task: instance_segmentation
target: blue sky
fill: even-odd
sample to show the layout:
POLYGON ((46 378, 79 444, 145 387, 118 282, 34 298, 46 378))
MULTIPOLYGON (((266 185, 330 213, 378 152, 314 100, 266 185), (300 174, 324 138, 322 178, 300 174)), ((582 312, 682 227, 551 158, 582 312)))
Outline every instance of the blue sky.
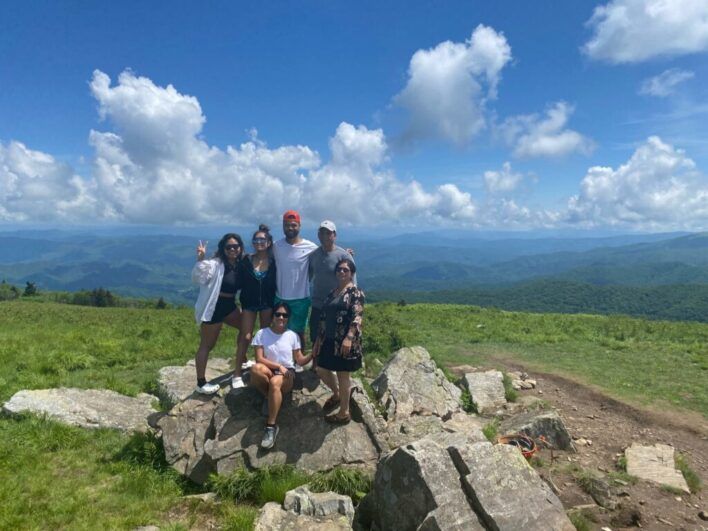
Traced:
POLYGON ((350 226, 445 227, 505 230, 552 228, 639 230, 708 230, 708 4, 703 0, 613 0, 602 2, 348 2, 251 3, 123 2, 3 2, 0 16, 0 224, 227 224, 276 223, 283 209, 298 208, 311 223, 327 217, 350 226))

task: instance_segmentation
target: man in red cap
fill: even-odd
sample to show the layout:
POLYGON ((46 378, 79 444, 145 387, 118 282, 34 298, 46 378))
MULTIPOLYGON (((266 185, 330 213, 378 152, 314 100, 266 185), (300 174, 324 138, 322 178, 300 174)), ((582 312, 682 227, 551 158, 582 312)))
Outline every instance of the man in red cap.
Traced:
POLYGON ((304 332, 311 303, 308 271, 309 255, 319 247, 315 243, 300 237, 300 214, 294 210, 287 210, 283 216, 283 230, 286 237, 273 243, 273 254, 276 264, 276 303, 280 301, 287 302, 291 309, 291 313, 287 327, 296 332, 300 338, 301 346, 305 351, 305 336, 304 332))

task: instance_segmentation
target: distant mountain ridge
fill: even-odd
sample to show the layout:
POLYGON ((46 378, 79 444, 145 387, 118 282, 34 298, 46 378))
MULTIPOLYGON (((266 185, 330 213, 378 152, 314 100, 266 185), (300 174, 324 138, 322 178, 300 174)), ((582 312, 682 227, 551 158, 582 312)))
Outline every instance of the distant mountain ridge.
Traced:
MULTIPOLYGON (((360 284, 374 299, 383 297, 433 300, 437 302, 462 302, 462 292, 485 301, 487 296, 514 309, 542 308, 546 311, 577 311, 572 305, 551 296, 549 285, 561 293, 582 293, 583 307, 591 311, 614 311, 623 305, 603 305, 613 291, 629 296, 629 288, 645 289, 672 286, 700 286, 708 286, 708 233, 626 235, 592 238, 529 238, 491 239, 470 233, 438 231, 348 242, 340 238, 339 244, 355 249, 360 284), (523 299, 527 306, 517 307, 513 304, 523 299), (530 294, 535 290, 539 293, 535 299, 530 294)), ((190 282, 189 272, 194 262, 195 239, 191 236, 150 234, 127 235, 53 231, 0 233, 0 278, 19 285, 34 281, 40 289, 73 291, 103 287, 125 296, 162 297, 173 303, 192 304, 197 290, 190 282)), ((219 235, 211 235, 209 251, 214 251, 219 235)), ((667 292, 658 289, 653 296, 665 297, 667 292)), ((648 296, 635 294, 646 304, 648 296)))

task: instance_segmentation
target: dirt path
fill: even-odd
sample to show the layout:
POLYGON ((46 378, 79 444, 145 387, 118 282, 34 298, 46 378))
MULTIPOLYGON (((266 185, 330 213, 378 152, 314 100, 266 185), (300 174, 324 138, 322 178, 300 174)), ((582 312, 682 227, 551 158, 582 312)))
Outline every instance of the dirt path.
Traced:
POLYGON ((696 494, 677 494, 669 492, 657 485, 644 481, 619 487, 623 494, 620 498, 623 506, 637 508, 641 516, 640 524, 643 529, 708 530, 708 523, 699 516, 700 511, 708 512, 708 427, 704 418, 699 415, 642 410, 608 397, 593 389, 561 376, 530 370, 517 363, 497 358, 495 361, 508 369, 528 372, 531 378, 537 380, 537 386, 534 390, 519 391, 520 395, 534 395, 544 400, 559 412, 573 438, 589 441, 586 445, 576 444, 578 453, 554 452, 557 459, 551 465, 551 452, 545 449, 538 454, 543 464, 536 469, 545 478, 550 477, 566 509, 577 506, 591 505, 586 513, 594 515, 598 522, 591 523, 591 529, 632 529, 626 520, 623 525, 618 519, 620 511, 604 511, 594 505, 592 498, 581 489, 574 478, 571 468, 577 466, 606 473, 618 470, 617 460, 632 443, 651 445, 657 443, 669 444, 686 456, 692 468, 702 480, 703 489, 696 494))

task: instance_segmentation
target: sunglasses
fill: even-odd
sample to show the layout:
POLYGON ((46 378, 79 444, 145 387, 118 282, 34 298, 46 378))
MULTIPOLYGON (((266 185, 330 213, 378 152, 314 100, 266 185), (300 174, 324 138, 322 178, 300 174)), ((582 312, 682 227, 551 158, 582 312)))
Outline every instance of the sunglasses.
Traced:
POLYGON ((253 244, 263 244, 267 243, 267 239, 265 238, 257 237, 259 238, 253 238, 252 241, 253 244))
POLYGON ((348 268, 346 268, 340 267, 336 269, 336 272, 348 272, 352 271, 348 268))
POLYGON ((289 314, 282 312, 275 312, 274 315, 276 317, 284 318, 285 319, 289 318, 289 314))
POLYGON ((240 245, 236 244, 230 244, 225 246, 225 250, 238 250, 240 247, 240 245))

